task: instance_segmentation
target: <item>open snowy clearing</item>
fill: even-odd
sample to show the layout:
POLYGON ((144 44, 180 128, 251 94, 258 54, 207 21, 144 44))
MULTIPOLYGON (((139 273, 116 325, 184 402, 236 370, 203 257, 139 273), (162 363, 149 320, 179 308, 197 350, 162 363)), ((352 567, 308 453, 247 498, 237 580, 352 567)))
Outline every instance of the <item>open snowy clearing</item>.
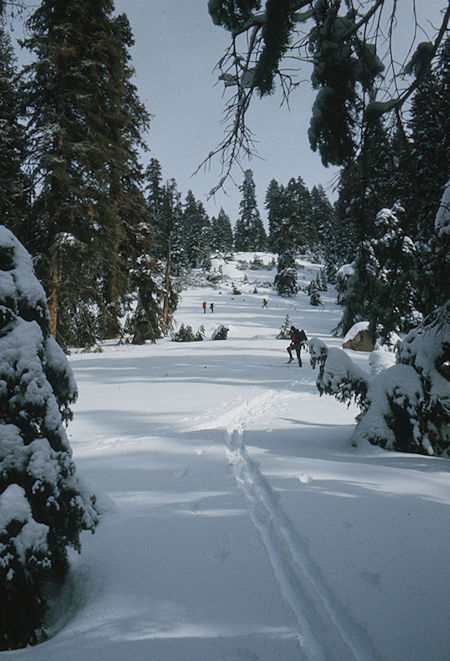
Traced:
MULTIPOLYGON (((341 345, 330 333, 341 316, 332 290, 322 295, 324 307, 312 308, 303 292, 294 300, 278 298, 266 284, 273 280, 274 271, 250 269, 236 261, 221 265, 224 278, 213 286, 201 281, 183 293, 176 320, 194 328, 205 325, 206 341, 193 343, 160 342, 143 346, 107 346, 102 354, 72 354, 71 363, 81 393, 68 432, 80 476, 93 484, 105 513, 95 535, 84 535, 82 555, 73 555, 73 566, 65 597, 54 616, 55 637, 40 646, 0 655, 19 661, 92 661, 103 658, 113 661, 303 661, 442 661, 448 657, 449 639, 447 616, 450 588, 448 567, 450 482, 448 460, 388 452, 368 445, 354 449, 349 444, 356 409, 348 409, 330 397, 319 397, 307 355, 302 366, 286 365, 288 341, 275 339, 287 313, 294 324, 331 345, 341 345), (222 322, 231 328, 227 341, 210 341, 211 333, 222 322), (202 311, 203 300, 216 305, 214 313, 202 311), (261 308, 263 295, 269 299, 268 309, 261 308), (243 292, 233 296, 232 282, 243 292)), ((305 262, 299 275, 307 285, 319 268, 305 262)), ((367 369, 368 354, 349 352, 362 368, 367 369)))

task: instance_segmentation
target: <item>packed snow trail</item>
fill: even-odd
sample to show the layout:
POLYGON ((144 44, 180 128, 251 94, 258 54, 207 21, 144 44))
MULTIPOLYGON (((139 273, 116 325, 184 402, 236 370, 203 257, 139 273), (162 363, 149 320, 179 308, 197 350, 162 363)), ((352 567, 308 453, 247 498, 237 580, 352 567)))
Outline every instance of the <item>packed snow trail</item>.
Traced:
POLYGON ((258 531, 266 548, 270 562, 282 594, 294 613, 299 627, 298 633, 301 646, 308 661, 368 661, 375 656, 369 649, 369 644, 354 624, 347 619, 343 610, 329 594, 328 589, 291 524, 280 507, 268 481, 264 478, 255 462, 249 457, 244 443, 245 427, 259 416, 268 416, 272 407, 291 400, 295 393, 270 390, 240 404, 215 419, 217 427, 225 426, 227 455, 236 481, 247 501, 251 519, 258 531))
POLYGON ((312 661, 365 661, 374 657, 368 652, 360 634, 350 622, 346 622, 343 614, 328 595, 326 587, 303 547, 292 526, 278 505, 271 488, 245 450, 243 430, 235 431, 227 434, 227 453, 236 480, 249 504, 250 516, 260 534, 268 553, 270 561, 283 596, 292 609, 299 625, 299 639, 308 659, 312 661))

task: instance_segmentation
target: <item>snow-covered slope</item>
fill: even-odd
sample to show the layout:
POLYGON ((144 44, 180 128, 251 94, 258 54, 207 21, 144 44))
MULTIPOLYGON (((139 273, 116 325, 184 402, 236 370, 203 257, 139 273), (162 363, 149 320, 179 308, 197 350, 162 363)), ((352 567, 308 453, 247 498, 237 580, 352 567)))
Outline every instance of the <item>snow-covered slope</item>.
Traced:
MULTIPOLYGON (((85 535, 82 555, 73 557, 73 568, 64 599, 54 614, 55 637, 35 648, 0 655, 15 661, 124 661, 335 661, 442 661, 448 656, 448 604, 450 585, 448 568, 450 488, 448 460, 386 452, 369 445, 355 449, 348 444, 356 411, 317 394, 314 374, 305 355, 302 368, 287 364, 286 341, 275 338, 288 313, 293 324, 337 347, 342 342, 330 334, 340 317, 333 291, 322 293, 323 307, 312 307, 305 292, 293 300, 277 297, 267 283, 273 280, 274 271, 247 267, 254 255, 238 255, 239 263, 213 262, 214 285, 198 274, 194 285, 184 292, 175 320, 197 329, 204 324, 206 341, 186 344, 167 341, 142 346, 107 346, 102 354, 76 354, 70 358, 81 394, 68 432, 80 476, 94 483, 105 513, 95 536, 85 535), (208 339, 220 323, 231 328, 226 342, 208 339), (268 309, 262 309, 263 296, 269 300, 268 309), (202 301, 209 303, 204 315, 202 301)), ((304 286, 316 275, 318 267, 305 262, 298 273, 304 286)), ((349 352, 362 368, 368 371, 368 355, 349 352)))

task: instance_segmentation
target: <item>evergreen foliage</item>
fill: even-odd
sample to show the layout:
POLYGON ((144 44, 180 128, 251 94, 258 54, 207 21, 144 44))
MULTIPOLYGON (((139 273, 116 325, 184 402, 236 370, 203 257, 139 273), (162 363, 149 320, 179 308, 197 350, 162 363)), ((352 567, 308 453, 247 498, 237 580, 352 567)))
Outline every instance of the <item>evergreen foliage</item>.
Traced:
POLYGON ((217 217, 211 219, 211 248, 219 252, 226 253, 231 253, 233 249, 233 233, 231 223, 229 218, 222 208, 221 208, 217 217))
POLYGON ((370 321, 369 329, 373 340, 380 337, 386 340, 392 332, 407 331, 414 323, 414 281, 415 247, 410 238, 406 236, 399 222, 399 216, 403 211, 399 206, 392 209, 383 209, 377 215, 375 227, 377 233, 374 238, 361 243, 353 267, 353 271, 346 281, 345 292, 341 293, 340 301, 344 308, 339 328, 344 335, 358 321, 370 321))
POLYGON ((244 180, 240 187, 242 198, 240 204, 240 215, 236 223, 234 234, 234 245, 236 251, 260 251, 265 249, 267 243, 267 239, 265 231, 257 206, 254 180, 252 170, 246 170, 244 174, 244 180))
POLYGON ((17 76, 11 43, 2 19, 0 10, 0 152, 1 156, 0 165, 0 216, 2 223, 10 229, 24 241, 26 231, 21 220, 26 211, 27 197, 24 191, 26 184, 21 168, 24 158, 25 143, 23 129, 19 121, 19 106, 20 102, 18 86, 16 80, 17 76))
POLYGON ((98 518, 94 499, 78 481, 64 425, 72 418, 70 407, 77 397, 76 385, 68 363, 62 351, 50 334, 49 319, 44 290, 34 275, 31 257, 10 231, 0 225, 0 402, 2 413, 0 425, 0 615, 0 649, 12 649, 42 642, 46 635, 43 619, 48 607, 44 590, 50 582, 60 584, 68 570, 67 548, 80 549, 80 534, 82 530, 94 530, 98 518))
POLYGON ((184 210, 184 222, 185 252, 187 264, 193 268, 203 268, 208 269, 210 265, 210 222, 202 203, 196 200, 191 190, 187 192, 184 210))
POLYGON ((286 251, 278 256, 277 269, 277 274, 275 275, 274 284, 276 291, 282 296, 291 297, 295 296, 298 291, 297 276, 297 271, 294 250, 287 248, 286 251))
POLYGON ((215 340, 226 340, 228 335, 229 329, 229 327, 225 325, 221 324, 218 328, 215 329, 212 335, 212 339, 215 340))
POLYGON ((128 236, 147 212, 139 189, 140 171, 136 151, 142 129, 148 125, 148 115, 138 99, 131 78, 128 49, 134 43, 126 16, 112 17, 113 4, 110 0, 88 3, 77 0, 43 0, 28 22, 31 35, 24 43, 36 58, 25 70, 23 93, 28 117, 29 163, 35 181, 39 181, 31 217, 33 232, 29 246, 36 259, 37 269, 48 294, 52 333, 64 344, 77 343, 78 337, 72 326, 73 319, 83 326, 82 309, 98 310, 100 317, 105 303, 108 313, 103 322, 106 334, 110 325, 116 330, 120 298, 127 288, 127 265, 122 260, 128 236))
POLYGON ((204 335, 205 331, 203 326, 200 326, 197 332, 195 333, 190 325, 185 325, 182 323, 178 331, 174 333, 172 337, 172 341, 179 342, 188 342, 201 341, 204 339, 204 335))
POLYGON ((329 347, 315 337, 310 343, 312 367, 319 366, 319 374, 316 382, 319 392, 333 395, 340 401, 350 403, 355 400, 361 410, 352 438, 355 445, 365 441, 392 450, 430 455, 449 455, 450 441, 449 430, 448 359, 450 349, 449 312, 448 305, 439 309, 425 322, 410 332, 400 344, 397 357, 397 364, 381 371, 371 378, 356 365, 343 350, 329 347))
POLYGON ((287 313, 284 320, 279 332, 276 337, 278 338, 276 339, 283 339, 289 340, 290 338, 290 329, 292 325, 292 321, 291 321, 289 313, 287 313))

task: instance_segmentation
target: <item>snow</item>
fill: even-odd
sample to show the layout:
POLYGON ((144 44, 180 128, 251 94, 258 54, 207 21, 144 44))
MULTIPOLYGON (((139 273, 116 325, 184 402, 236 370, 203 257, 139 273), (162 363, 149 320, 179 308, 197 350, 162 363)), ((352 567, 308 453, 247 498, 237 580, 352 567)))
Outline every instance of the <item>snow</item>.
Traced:
POLYGON ((342 344, 345 344, 346 342, 355 338, 359 332, 368 330, 369 326, 369 322, 362 321, 354 324, 349 330, 343 339, 342 344))
MULTIPOLYGON (((176 325, 205 326, 205 341, 189 343, 165 341, 142 346, 106 344, 102 354, 72 354, 70 361, 80 393, 68 431, 78 475, 97 492, 103 513, 96 535, 84 534, 82 555, 73 554, 70 578, 50 622, 55 636, 43 645, 0 655, 10 661, 93 661, 103 657, 111 661, 370 661, 441 661, 448 657, 449 542, 449 463, 447 459, 389 452, 366 443, 350 446, 357 407, 341 404, 332 397, 317 395, 316 374, 304 352, 302 368, 287 364, 286 341, 275 339, 288 313, 294 324, 333 349, 342 343, 330 333, 341 317, 332 288, 322 294, 323 308, 311 307, 306 292, 292 299, 278 297, 265 283, 273 279, 274 272, 241 267, 255 257, 249 253, 240 263, 214 260, 224 277, 213 285, 199 279, 182 294, 176 325), (208 339, 221 323, 231 328, 226 341, 208 339), (215 303, 214 313, 201 310, 203 300, 215 303), (268 309, 262 308, 262 297, 270 299, 268 309), (233 296, 233 283, 243 293, 233 296)), ((320 267, 305 261, 299 270, 299 282, 303 287, 314 278, 320 267)), ((369 353, 351 353, 363 375, 369 379, 369 353)))

